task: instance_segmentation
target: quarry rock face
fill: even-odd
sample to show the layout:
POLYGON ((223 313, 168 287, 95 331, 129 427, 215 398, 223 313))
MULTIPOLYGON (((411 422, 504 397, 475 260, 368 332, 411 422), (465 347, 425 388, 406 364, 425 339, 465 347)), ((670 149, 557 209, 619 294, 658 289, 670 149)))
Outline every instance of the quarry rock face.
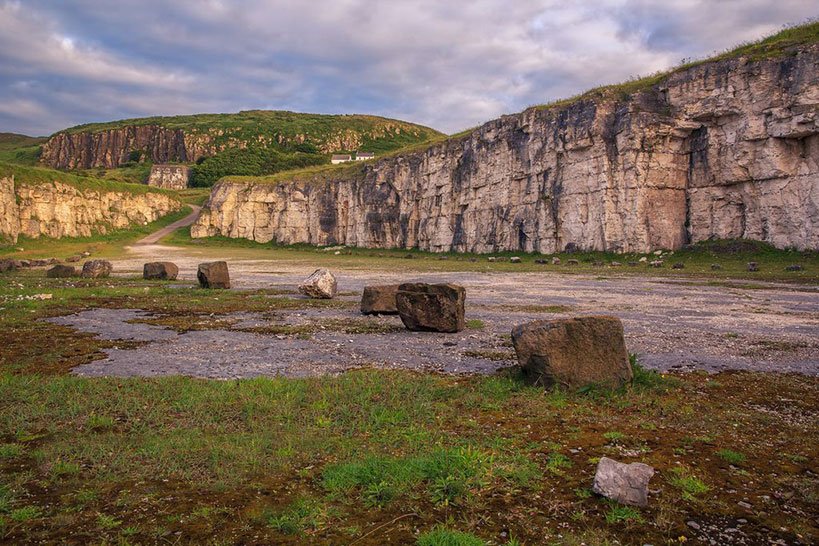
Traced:
POLYGON ((619 387, 632 379, 632 371, 626 349, 622 323, 619 318, 608 316, 586 316, 574 318, 551 320, 539 320, 516 326, 512 331, 512 342, 525 379, 528 383, 548 388, 557 385, 565 388, 574 389, 590 385, 598 385, 613 388, 619 387))
POLYGON ((295 243, 491 253, 509 251, 554 253, 566 249, 638 252, 675 248, 707 239, 749 238, 768 242, 780 248, 819 249, 819 46, 813 45, 779 58, 756 60, 741 57, 703 63, 674 73, 655 84, 628 96, 592 94, 562 106, 535 108, 491 121, 469 133, 416 152, 387 157, 352 171, 281 182, 227 181, 215 185, 208 203, 191 231, 194 238, 219 235, 265 242, 295 243))
POLYGON ((396 296, 396 306, 401 319, 406 328, 413 331, 429 331, 453 333, 461 331, 465 328, 464 310, 465 298, 465 289, 458 285, 446 284, 406 283, 399 286, 396 296))
POLYGON ((20 235, 32 238, 43 236, 55 238, 68 237, 85 237, 152 222, 169 213, 180 209, 182 203, 160 192, 133 193, 92 189, 81 189, 57 181, 32 185, 25 183, 16 183, 13 176, 0 178, 0 238, 14 243, 20 235))
POLYGON ((188 188, 191 172, 190 168, 184 165, 169 165, 161 164, 159 165, 152 165, 148 181, 148 185, 166 189, 175 189, 179 190, 188 188))

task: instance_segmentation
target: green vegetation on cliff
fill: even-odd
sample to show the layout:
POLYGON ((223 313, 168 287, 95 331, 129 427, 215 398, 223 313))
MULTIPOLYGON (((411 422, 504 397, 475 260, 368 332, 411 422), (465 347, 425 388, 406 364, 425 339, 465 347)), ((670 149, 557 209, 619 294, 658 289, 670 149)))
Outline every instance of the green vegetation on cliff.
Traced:
POLYGON ((66 184, 82 190, 91 190, 107 192, 124 192, 138 194, 153 192, 174 195, 174 192, 144 185, 78 175, 47 168, 27 166, 0 162, 0 178, 14 176, 16 184, 34 185, 58 182, 66 184))
POLYGON ((24 135, 12 133, 0 133, 0 161, 29 165, 35 165, 40 157, 41 144, 47 139, 39 137, 32 137, 24 135))

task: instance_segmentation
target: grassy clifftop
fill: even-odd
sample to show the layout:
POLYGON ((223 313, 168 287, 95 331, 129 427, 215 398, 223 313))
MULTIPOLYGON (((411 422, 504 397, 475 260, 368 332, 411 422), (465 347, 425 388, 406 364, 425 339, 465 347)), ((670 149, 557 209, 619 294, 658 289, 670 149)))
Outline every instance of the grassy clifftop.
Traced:
POLYGON ((74 187, 81 190, 92 190, 106 192, 123 192, 136 194, 153 193, 163 193, 169 195, 175 195, 173 192, 146 185, 107 180, 93 177, 77 175, 47 168, 27 166, 0 162, 0 178, 14 176, 16 183, 29 185, 48 184, 54 182, 60 182, 74 187))

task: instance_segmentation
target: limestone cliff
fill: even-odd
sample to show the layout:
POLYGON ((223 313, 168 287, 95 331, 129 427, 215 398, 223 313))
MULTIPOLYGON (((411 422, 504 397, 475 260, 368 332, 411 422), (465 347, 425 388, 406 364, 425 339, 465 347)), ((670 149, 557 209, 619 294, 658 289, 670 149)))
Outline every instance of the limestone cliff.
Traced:
POLYGON ((57 180, 32 184, 16 181, 14 174, 0 178, 0 239, 16 243, 19 235, 34 238, 45 236, 55 238, 89 236, 152 222, 169 213, 180 209, 182 204, 165 193, 153 192, 130 193, 123 191, 106 191, 99 189, 79 188, 57 180))
POLYGON ((220 181, 192 231, 194 237, 220 235, 286 243, 345 244, 366 247, 411 247, 434 251, 491 252, 501 250, 555 252, 573 244, 581 248, 624 252, 671 248, 711 238, 747 238, 767 241, 779 247, 819 249, 819 48, 814 43, 773 58, 738 57, 704 63, 674 72, 630 94, 620 90, 596 93, 561 106, 537 107, 489 122, 467 134, 419 151, 378 160, 350 175, 348 169, 307 179, 272 183, 261 180, 220 181))

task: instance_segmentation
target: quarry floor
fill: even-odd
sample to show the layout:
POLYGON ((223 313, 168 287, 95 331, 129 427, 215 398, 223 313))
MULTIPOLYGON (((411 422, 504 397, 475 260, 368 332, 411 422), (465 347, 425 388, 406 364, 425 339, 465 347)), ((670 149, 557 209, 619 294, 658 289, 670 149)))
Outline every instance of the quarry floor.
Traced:
MULTIPOLYGON (((448 373, 488 373, 516 364, 508 335, 514 326, 525 321, 591 314, 615 315, 623 319, 628 349, 648 368, 665 371, 704 370, 708 371, 743 370, 785 372, 819 375, 819 287, 765 283, 715 282, 663 278, 607 275, 564 275, 552 272, 444 272, 414 271, 412 260, 394 260, 396 267, 382 268, 333 266, 341 299, 349 304, 333 309, 300 308, 264 313, 234 313, 216 317, 211 326, 181 333, 159 324, 150 324, 150 316, 137 309, 96 309, 50 320, 113 340, 119 339, 142 342, 107 350, 107 358, 75 367, 74 373, 90 376, 133 376, 184 375, 222 379, 274 375, 299 377, 335 373, 358 367, 397 368, 448 373), (409 281, 454 282, 467 288, 467 318, 471 327, 457 334, 415 333, 403 330, 399 317, 362 317, 356 308, 364 285, 389 284, 409 281), (269 332, 286 327, 296 331, 309 325, 310 336, 283 335, 269 332)), ((195 249, 145 244, 131 247, 125 257, 114 261, 115 276, 140 275, 144 261, 173 260, 180 267, 179 290, 192 289, 198 262, 227 258, 233 289, 277 289, 297 299, 296 285, 323 262, 320 253, 313 260, 259 259, 214 249, 195 249)))

